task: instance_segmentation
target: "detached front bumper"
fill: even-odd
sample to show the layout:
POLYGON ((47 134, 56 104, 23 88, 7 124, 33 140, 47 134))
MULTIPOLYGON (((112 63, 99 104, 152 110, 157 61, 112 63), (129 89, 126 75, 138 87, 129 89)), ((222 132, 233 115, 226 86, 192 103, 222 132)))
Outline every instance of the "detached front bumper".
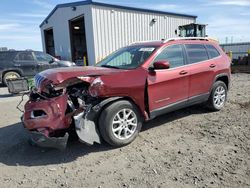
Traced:
POLYGON ((68 94, 63 95, 57 97, 34 101, 30 100, 26 103, 24 107, 24 112, 23 119, 24 127, 31 131, 33 130, 37 130, 41 129, 46 130, 50 133, 55 131, 56 130, 68 129, 71 123, 71 117, 66 115, 67 103, 68 94))
POLYGON ((62 137, 48 137, 46 136, 42 133, 34 131, 30 131, 29 133, 31 138, 30 137, 32 144, 42 147, 53 148, 55 148, 60 150, 64 150, 66 148, 68 140, 69 135, 66 131, 66 134, 62 137))
POLYGON ((75 129, 80 141, 91 145, 95 143, 93 142, 101 143, 97 128, 95 120, 96 120, 96 112, 92 110, 92 106, 90 104, 89 109, 80 108, 66 114, 68 95, 66 94, 60 96, 49 99, 33 101, 29 100, 25 105, 25 111, 22 120, 25 129, 28 130, 31 136, 31 140, 35 145, 43 147, 48 147, 60 149, 64 149, 66 147, 69 135, 66 131, 69 130, 70 126, 74 124, 75 125, 75 129), (57 132, 64 133, 64 137, 59 137, 55 136, 57 132), (75 122, 72 124, 72 120, 75 122))
POLYGON ((67 104, 67 94, 53 98, 44 100, 33 101, 29 100, 24 107, 25 111, 23 115, 22 120, 24 128, 28 131, 30 135, 30 139, 33 144, 41 147, 45 147, 54 148, 62 150, 66 148, 67 143, 69 135, 66 131, 69 128, 72 121, 71 116, 66 114, 67 104), (55 136, 55 132, 60 132, 60 135, 64 134, 64 136, 60 137, 55 136))

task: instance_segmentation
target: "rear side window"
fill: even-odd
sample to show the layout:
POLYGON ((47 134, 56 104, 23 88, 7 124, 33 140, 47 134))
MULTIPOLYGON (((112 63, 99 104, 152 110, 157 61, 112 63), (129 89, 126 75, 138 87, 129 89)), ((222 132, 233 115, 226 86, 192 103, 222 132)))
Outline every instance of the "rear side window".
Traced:
POLYGON ((185 46, 186 48, 189 61, 190 64, 195 63, 202 61, 208 60, 209 58, 205 47, 203 46, 205 45, 199 44, 186 44, 185 46))
POLYGON ((209 55, 209 58, 214 58, 220 56, 220 54, 216 48, 214 46, 210 45, 206 45, 207 50, 209 55))
POLYGON ((34 58, 31 52, 19 52, 15 58, 16 61, 34 61, 34 58))
POLYGON ((7 53, 1 52, 0 53, 0 60, 3 60, 7 59, 8 55, 7 53))
POLYGON ((184 65, 184 61, 183 50, 181 45, 172 45, 167 47, 158 55, 154 61, 155 62, 162 60, 165 60, 169 62, 170 66, 170 68, 173 68, 178 67, 184 65))
POLYGON ((14 55, 15 55, 15 52, 11 52, 9 51, 7 52, 0 52, 0 61, 7 61, 12 60, 14 55))

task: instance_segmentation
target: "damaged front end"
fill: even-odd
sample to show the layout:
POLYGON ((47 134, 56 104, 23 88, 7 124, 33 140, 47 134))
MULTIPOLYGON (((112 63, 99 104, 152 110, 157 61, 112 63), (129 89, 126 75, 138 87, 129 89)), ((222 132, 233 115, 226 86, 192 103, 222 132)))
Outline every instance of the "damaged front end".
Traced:
POLYGON ((29 132, 31 136, 31 141, 37 145, 43 147, 48 147, 60 149, 64 149, 66 147, 70 132, 76 132, 79 140, 87 144, 100 143, 100 138, 97 127, 97 117, 103 100, 90 95, 89 92, 90 80, 94 80, 94 78, 85 78, 75 78, 55 85, 45 78, 35 78, 36 86, 37 87, 30 92, 30 97, 24 108, 24 112, 22 119, 24 126, 29 132))

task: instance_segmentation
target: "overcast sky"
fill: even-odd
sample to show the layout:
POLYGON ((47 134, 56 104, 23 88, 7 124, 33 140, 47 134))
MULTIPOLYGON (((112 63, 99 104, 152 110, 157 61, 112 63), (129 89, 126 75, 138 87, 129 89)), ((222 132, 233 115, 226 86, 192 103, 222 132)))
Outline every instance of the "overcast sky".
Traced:
MULTIPOLYGON (((221 43, 224 43, 227 36, 229 42, 243 42, 250 41, 250 0, 170 0, 103 0, 97 0, 100 2, 131 6, 141 8, 147 8, 172 12, 191 14, 199 16, 197 22, 208 24, 207 32, 209 36, 219 39, 221 43)), ((39 25, 57 4, 65 3, 75 1, 69 0, 1 0, 0 9, 1 14, 0 19, 0 47, 6 47, 14 49, 27 49, 42 50, 42 46, 39 25)))

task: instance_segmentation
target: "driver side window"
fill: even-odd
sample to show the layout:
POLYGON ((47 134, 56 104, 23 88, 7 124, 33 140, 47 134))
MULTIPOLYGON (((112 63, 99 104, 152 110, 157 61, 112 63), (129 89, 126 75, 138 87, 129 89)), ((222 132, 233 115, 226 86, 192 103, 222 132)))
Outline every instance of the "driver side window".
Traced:
POLYGON ((48 62, 52 61, 52 57, 44 53, 40 52, 34 52, 35 56, 37 60, 37 61, 45 63, 50 63, 48 62))
POLYGON ((176 67, 183 66, 184 64, 184 60, 183 49, 181 45, 172 45, 167 47, 155 58, 154 62, 161 61, 168 61, 170 65, 170 68, 174 68, 176 67))

